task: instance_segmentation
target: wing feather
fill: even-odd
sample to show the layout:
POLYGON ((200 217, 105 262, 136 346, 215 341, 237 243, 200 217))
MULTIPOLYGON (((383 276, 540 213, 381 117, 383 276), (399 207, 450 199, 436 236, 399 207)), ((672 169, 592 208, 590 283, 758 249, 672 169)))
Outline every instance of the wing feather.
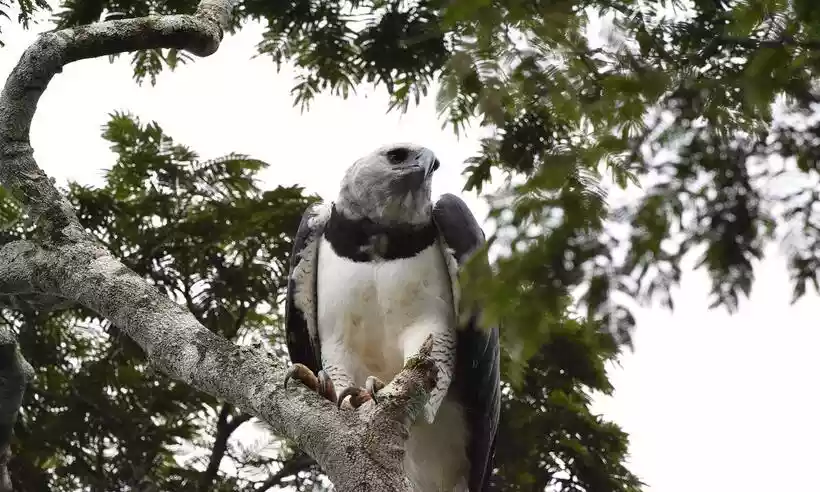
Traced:
POLYGON ((317 321, 316 273, 318 262, 318 245, 329 216, 329 206, 322 203, 311 205, 304 213, 295 237, 290 261, 288 287, 286 299, 286 330, 288 351, 292 362, 304 364, 316 373, 321 369, 321 351, 318 334, 317 321))
MULTIPOLYGON (((470 441, 468 453, 471 465, 469 484, 470 492, 483 492, 488 490, 493 467, 493 458, 500 411, 500 355, 499 332, 497 327, 483 328, 478 325, 480 309, 475 307, 457 332, 457 359, 454 383, 466 413, 470 430, 470 441)), ((485 243, 485 235, 464 201, 452 194, 445 194, 436 203, 433 210, 433 218, 445 243, 445 255, 461 266, 485 243)), ((454 294, 459 292, 458 280, 450 271, 454 294)))

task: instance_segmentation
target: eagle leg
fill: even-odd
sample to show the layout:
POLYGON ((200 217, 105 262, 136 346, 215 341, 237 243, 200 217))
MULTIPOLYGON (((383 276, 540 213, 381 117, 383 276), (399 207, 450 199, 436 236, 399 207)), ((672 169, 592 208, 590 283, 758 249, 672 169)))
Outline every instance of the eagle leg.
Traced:
POLYGON ((285 388, 287 388, 288 380, 293 379, 300 381, 313 391, 318 392, 322 397, 336 404, 336 394, 335 389, 331 380, 324 370, 320 370, 317 376, 308 367, 302 364, 296 363, 291 366, 287 372, 284 381, 285 388))

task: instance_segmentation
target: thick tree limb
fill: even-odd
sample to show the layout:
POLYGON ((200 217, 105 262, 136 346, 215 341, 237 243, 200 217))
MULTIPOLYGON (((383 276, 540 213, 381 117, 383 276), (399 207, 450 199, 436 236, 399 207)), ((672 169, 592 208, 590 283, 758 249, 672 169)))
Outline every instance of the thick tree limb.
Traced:
MULTIPOLYGON (((18 241, 0 246, 0 296, 24 293, 78 302, 107 318, 142 347, 150 363, 168 375, 226 401, 268 423, 276 434, 288 438, 317 461, 340 491, 409 491, 401 466, 408 429, 422 408, 435 382, 435 367, 430 356, 432 339, 382 393, 378 407, 369 404, 356 411, 338 411, 334 405, 304 388, 284 390, 285 366, 258 350, 238 346, 204 328, 192 315, 119 262, 102 245, 84 231, 71 206, 35 162, 29 140, 29 130, 38 100, 52 77, 71 61, 141 49, 167 47, 182 48, 204 57, 217 50, 232 7, 231 0, 202 0, 195 14, 111 21, 43 34, 22 56, 0 95, 0 182, 20 201, 29 217, 35 220, 41 235, 38 242, 18 241)), ((0 369, 17 363, 18 377, 0 381, 0 416, 12 421, 22 398, 22 389, 30 371, 20 356, 11 357, 5 352, 19 354, 11 338, 0 356, 0 369)))

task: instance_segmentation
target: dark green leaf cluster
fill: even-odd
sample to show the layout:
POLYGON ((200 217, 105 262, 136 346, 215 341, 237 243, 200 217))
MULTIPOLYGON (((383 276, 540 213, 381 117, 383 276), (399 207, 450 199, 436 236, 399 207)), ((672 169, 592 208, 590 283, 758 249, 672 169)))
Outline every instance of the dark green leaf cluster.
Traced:
MULTIPOLYGON (((424 0, 413 2, 351 0, 342 2, 306 0, 290 0, 283 2, 246 0, 236 10, 230 30, 235 30, 247 19, 263 21, 268 27, 258 47, 259 53, 270 56, 277 65, 286 60, 300 69, 297 84, 293 89, 296 103, 306 107, 317 93, 327 90, 347 96, 362 82, 383 84, 395 97, 395 103, 404 105, 409 98, 424 95, 436 71, 440 69, 448 57, 448 44, 440 27, 440 9, 437 0, 424 0)), ((152 14, 168 14, 192 12, 197 4, 197 0, 90 0, 66 0, 56 16, 58 27, 67 27, 84 24, 113 16, 137 17, 152 14)), ((132 58, 135 78, 140 82, 147 76, 153 83, 157 74, 165 67, 172 68, 190 59, 175 50, 151 50, 135 53, 132 58)))
MULTIPOLYGON (((672 308, 672 290, 680 280, 682 260, 693 255, 711 277, 713 305, 735 310, 754 285, 754 266, 770 242, 784 240, 797 298, 804 294, 808 283, 817 284, 816 267, 820 262, 815 209, 819 127, 814 115, 820 24, 803 4, 745 0, 733 2, 575 2, 542 4, 532 10, 519 9, 515 2, 492 3, 482 15, 494 16, 494 28, 478 29, 473 42, 457 44, 441 78, 439 110, 457 128, 472 116, 492 130, 466 168, 467 189, 481 190, 496 170, 508 179, 495 194, 493 216, 500 230, 494 239, 511 246, 513 252, 497 262, 497 283, 482 286, 487 302, 505 322, 505 336, 529 348, 519 353, 522 362, 536 350, 550 328, 536 328, 562 319, 553 303, 559 293, 578 295, 591 320, 602 321, 626 343, 634 321, 626 306, 614 302, 620 292, 642 302, 659 301, 672 308), (601 190, 605 174, 618 187, 633 189, 639 181, 644 188, 637 201, 607 208, 601 190), (605 17, 606 38, 592 40, 583 32, 591 15, 605 17)), ((462 24, 479 17, 463 13, 462 24)))
MULTIPOLYGON (((499 471, 494 478, 493 491, 541 491, 548 490, 581 492, 602 491, 638 492, 642 483, 622 464, 627 455, 627 436, 619 427, 590 412, 591 390, 608 393, 612 390, 605 371, 605 363, 613 359, 617 352, 611 337, 595 327, 576 320, 566 320, 551 331, 538 352, 531 357, 522 382, 516 385, 504 384, 496 463, 499 471)), ((502 368, 505 373, 510 370, 509 360, 503 360, 502 368)))

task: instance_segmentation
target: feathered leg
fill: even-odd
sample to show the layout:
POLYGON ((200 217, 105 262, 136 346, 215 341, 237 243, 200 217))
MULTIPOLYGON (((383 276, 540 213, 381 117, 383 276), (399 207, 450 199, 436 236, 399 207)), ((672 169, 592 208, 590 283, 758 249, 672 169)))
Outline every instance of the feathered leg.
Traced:
POLYGON ((436 385, 432 390, 427 404, 425 408, 425 418, 428 423, 433 423, 439 408, 450 387, 455 368, 456 354, 456 342, 455 333, 445 327, 434 326, 429 328, 420 325, 416 330, 408 330, 412 334, 403 341, 404 356, 405 364, 412 357, 418 354, 421 347, 427 340, 428 336, 432 335, 432 345, 431 354, 438 371, 436 385))

